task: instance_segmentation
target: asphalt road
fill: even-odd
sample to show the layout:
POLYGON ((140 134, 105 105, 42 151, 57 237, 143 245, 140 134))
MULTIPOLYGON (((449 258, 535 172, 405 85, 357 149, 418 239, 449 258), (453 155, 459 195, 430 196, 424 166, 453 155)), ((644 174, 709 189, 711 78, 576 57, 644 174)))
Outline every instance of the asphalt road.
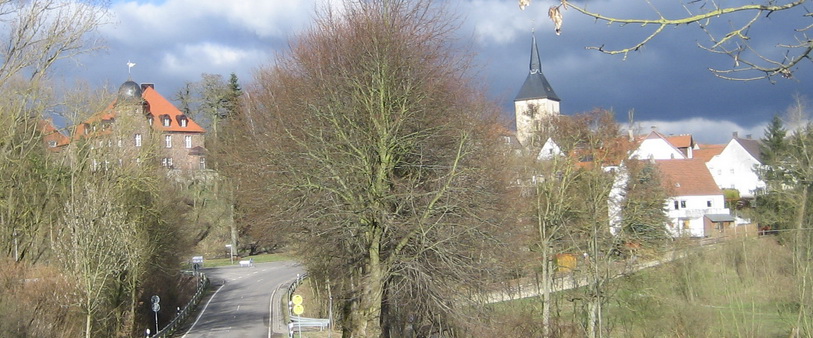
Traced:
POLYGON ((206 269, 202 270, 210 279, 215 292, 210 298, 201 303, 202 309, 195 321, 183 337, 188 338, 217 337, 287 337, 287 329, 282 322, 282 316, 279 304, 289 284, 304 270, 293 262, 256 263, 254 267, 242 267, 234 266, 206 269))

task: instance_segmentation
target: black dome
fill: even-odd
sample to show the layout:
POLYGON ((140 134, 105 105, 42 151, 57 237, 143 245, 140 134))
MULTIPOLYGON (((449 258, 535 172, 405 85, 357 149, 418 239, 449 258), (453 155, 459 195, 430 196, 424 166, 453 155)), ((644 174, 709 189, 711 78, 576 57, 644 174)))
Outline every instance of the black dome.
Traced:
POLYGON ((142 97, 142 90, 139 84, 131 80, 128 80, 121 85, 118 91, 118 96, 119 100, 126 101, 136 101, 136 100, 140 101, 142 97))

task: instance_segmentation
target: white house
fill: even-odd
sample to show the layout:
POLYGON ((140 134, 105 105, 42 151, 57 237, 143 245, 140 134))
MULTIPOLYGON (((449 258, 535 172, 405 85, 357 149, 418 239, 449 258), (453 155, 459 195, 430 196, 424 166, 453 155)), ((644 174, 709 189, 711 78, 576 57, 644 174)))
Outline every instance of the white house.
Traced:
POLYGON ((537 157, 537 161, 545 160, 549 160, 557 156, 561 156, 564 154, 558 145, 550 138, 548 138, 540 150, 537 157))
POLYGON ((690 135, 684 135, 668 137, 661 134, 656 131, 651 131, 641 142, 637 149, 630 154, 630 159, 651 160, 682 159, 688 159, 692 158, 692 151, 696 145, 694 143, 690 135))
POLYGON ((753 198, 757 190, 765 187, 765 183, 759 178, 755 170, 761 163, 760 148, 758 140, 747 138, 738 138, 736 132, 733 138, 718 155, 712 157, 706 164, 706 165, 718 187, 722 189, 734 189, 738 190, 741 198, 753 198))
POLYGON ((666 202, 666 211, 669 222, 667 229, 672 236, 706 237, 712 234, 707 233, 704 221, 705 215, 713 215, 711 220, 720 219, 725 215, 730 215, 729 209, 725 207, 725 200, 722 190, 718 187, 703 161, 689 159, 691 160, 659 160, 655 162, 661 174, 662 183, 670 196, 666 202))

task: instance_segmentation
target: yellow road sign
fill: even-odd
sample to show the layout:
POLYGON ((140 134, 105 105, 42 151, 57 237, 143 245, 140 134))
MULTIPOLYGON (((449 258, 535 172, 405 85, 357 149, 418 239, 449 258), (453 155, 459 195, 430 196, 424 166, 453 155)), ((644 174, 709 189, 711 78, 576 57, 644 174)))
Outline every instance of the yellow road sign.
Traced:
POLYGON ((295 306, 294 304, 293 310, 294 314, 299 315, 301 315, 304 311, 304 307, 300 304, 296 304, 295 306))
POLYGON ((301 305, 303 301, 303 300, 302 296, 298 295, 294 295, 292 298, 292 301, 294 305, 301 305))

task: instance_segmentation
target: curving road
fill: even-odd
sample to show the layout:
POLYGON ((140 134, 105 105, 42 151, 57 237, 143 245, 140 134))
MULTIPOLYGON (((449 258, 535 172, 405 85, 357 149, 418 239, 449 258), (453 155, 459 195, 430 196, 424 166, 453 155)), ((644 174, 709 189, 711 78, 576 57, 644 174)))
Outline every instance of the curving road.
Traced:
POLYGON ((270 337, 274 336, 287 337, 287 328, 282 321, 279 304, 289 284, 296 278, 297 274, 302 274, 304 270, 294 262, 257 263, 254 267, 244 267, 232 266, 206 269, 202 270, 210 279, 215 292, 209 300, 201 303, 202 307, 198 317, 183 337, 188 338, 217 337, 270 337))

